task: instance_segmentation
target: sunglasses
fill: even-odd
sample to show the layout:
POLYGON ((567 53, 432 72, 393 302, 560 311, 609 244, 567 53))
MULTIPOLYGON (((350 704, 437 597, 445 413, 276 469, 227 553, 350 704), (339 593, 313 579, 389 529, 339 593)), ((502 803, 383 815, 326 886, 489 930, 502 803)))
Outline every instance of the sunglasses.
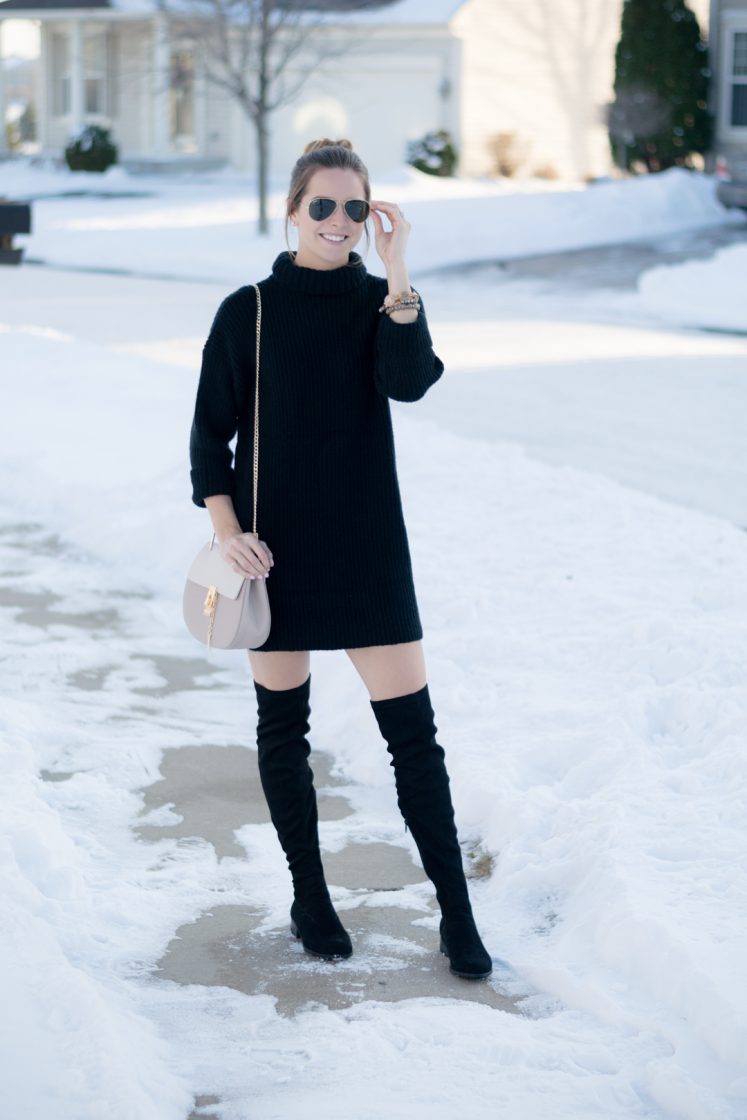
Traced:
MULTIPOLYGON (((311 218, 315 221, 322 221, 331 216, 337 210, 338 202, 334 199, 322 197, 316 197, 309 202, 308 211, 311 218)), ((355 199, 346 201, 343 205, 346 213, 355 223, 363 223, 369 215, 370 207, 368 201, 355 199)))

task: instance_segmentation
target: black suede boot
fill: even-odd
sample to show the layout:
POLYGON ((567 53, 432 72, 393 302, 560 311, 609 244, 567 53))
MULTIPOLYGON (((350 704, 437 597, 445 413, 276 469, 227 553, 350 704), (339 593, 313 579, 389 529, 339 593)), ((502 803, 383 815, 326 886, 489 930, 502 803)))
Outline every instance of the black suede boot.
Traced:
POLYGON ((434 884, 442 916, 440 924, 440 949, 449 959, 451 973, 470 979, 483 979, 492 972, 492 961, 479 936, 472 911, 456 829, 443 748, 436 741, 436 727, 427 684, 421 690, 401 696, 370 702, 392 758, 400 810, 418 848, 425 871, 434 884))
POLYGON ((310 747, 308 741, 310 706, 309 701, 311 675, 303 684, 287 690, 272 690, 254 681, 258 707, 257 738, 259 775, 271 816, 292 875, 294 899, 291 909, 291 931, 309 953, 329 960, 348 957, 353 953, 350 938, 333 907, 325 880, 319 845, 316 793, 313 784, 313 772, 308 762, 310 747))

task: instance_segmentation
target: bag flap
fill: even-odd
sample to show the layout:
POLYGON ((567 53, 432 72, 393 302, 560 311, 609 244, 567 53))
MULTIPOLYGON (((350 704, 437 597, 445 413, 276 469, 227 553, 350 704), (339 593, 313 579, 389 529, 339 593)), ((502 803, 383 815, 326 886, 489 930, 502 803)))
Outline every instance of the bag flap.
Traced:
POLYGON ((212 548, 207 543, 196 556, 188 572, 187 578, 206 588, 214 585, 220 594, 232 599, 236 599, 246 578, 240 573, 234 572, 232 568, 222 557, 219 546, 215 544, 212 548))

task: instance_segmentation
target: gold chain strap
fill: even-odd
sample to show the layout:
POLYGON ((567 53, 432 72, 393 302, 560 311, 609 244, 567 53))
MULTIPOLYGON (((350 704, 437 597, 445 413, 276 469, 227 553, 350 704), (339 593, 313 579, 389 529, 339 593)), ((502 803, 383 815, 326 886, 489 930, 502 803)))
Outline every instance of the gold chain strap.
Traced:
MULTIPOLYGON (((255 285, 257 304, 256 335, 256 370, 255 393, 254 436, 253 472, 253 533, 257 536, 257 504, 258 482, 258 446, 259 424, 259 377, 260 355, 261 301, 259 286, 255 285)), ((211 647, 212 637, 219 594, 215 586, 209 586, 203 605, 203 613, 208 619, 207 648, 211 647)), ((215 544, 215 533, 213 533, 210 548, 215 544)))
POLYGON ((256 371, 255 394, 255 412, 254 423, 255 427, 253 473, 253 533, 257 535, 257 504, 258 482, 258 450, 259 428, 259 383, 260 349, 261 305, 260 288, 255 284, 257 307, 256 332, 256 371))

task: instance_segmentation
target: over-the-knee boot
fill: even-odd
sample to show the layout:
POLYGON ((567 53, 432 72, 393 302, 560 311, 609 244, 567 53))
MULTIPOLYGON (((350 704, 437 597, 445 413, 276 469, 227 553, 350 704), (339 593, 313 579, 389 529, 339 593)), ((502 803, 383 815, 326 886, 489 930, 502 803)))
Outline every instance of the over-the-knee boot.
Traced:
POLYGON ((319 846, 317 805, 312 770, 308 762, 310 747, 308 741, 310 706, 309 701, 311 675, 304 683, 291 689, 272 690, 254 681, 258 707, 257 738, 259 775, 271 816, 292 875, 294 899, 291 909, 291 931, 310 953, 329 959, 349 957, 353 951, 351 941, 332 905, 324 875, 319 846))
POLYGON ((457 975, 472 979, 485 978, 492 970, 491 959, 481 940, 474 921, 455 823, 443 748, 436 741, 436 727, 427 684, 421 690, 404 695, 370 702, 392 757, 399 807, 419 850, 424 869, 434 885, 442 915, 440 923, 440 949, 449 958, 450 970, 457 975))

